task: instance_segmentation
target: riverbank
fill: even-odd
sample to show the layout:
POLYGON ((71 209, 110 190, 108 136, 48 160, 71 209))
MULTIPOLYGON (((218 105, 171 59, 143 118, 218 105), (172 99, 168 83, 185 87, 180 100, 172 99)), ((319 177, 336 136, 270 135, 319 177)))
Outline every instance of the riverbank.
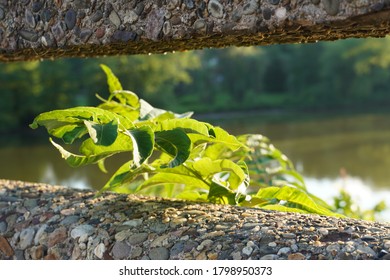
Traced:
POLYGON ((220 205, 107 193, 95 199, 95 193, 90 191, 79 191, 59 186, 4 180, 0 180, 0 259, 291 259, 390 259, 390 224, 292 213, 273 212, 225 205, 220 205))

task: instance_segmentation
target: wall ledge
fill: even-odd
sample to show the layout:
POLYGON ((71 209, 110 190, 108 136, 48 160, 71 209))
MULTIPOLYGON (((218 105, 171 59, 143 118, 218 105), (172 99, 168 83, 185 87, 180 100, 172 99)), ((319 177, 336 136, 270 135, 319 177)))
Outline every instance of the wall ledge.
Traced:
POLYGON ((216 0, 195 1, 191 0, 157 1, 146 0, 136 1, 81 0, 77 1, 38 0, 34 1, 12 1, 0 0, 0 61, 18 61, 75 56, 82 57, 125 54, 139 54, 171 52, 214 47, 261 45, 289 43, 302 43, 358 37, 383 37, 390 33, 390 1, 367 0, 363 1, 315 0, 254 0, 238 1, 216 0))
POLYGON ((64 187, 18 181, 0 180, 0 259, 188 259, 299 259, 390 259, 390 224, 349 219, 340 219, 315 215, 276 212, 222 205, 107 193, 96 199, 93 192, 76 190, 64 187))

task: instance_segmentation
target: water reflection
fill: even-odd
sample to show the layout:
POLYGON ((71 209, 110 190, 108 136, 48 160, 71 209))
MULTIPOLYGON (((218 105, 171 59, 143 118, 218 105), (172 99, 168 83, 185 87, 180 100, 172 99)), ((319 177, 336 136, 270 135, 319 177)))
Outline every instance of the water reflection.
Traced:
MULTIPOLYGON (((304 115, 300 116, 276 116, 248 115, 243 118, 236 116, 232 118, 218 119, 206 119, 214 124, 222 126, 232 133, 236 134, 249 133, 260 133, 270 138, 276 147, 282 150, 295 164, 298 170, 304 175, 309 190, 326 200, 337 194, 342 183, 364 209, 370 208, 384 198, 390 207, 390 115, 373 115, 318 117, 304 115), (342 168, 346 170, 349 175, 343 182, 338 173, 342 168)), ((103 173, 95 166, 88 166, 76 169, 69 167, 54 148, 46 141, 44 144, 25 146, 5 146, 0 149, 0 178, 48 183, 69 186, 75 188, 89 188, 100 189, 109 178, 109 175, 103 173)), ((130 157, 124 154, 119 161, 108 161, 108 167, 111 172, 130 157)), ((390 221, 390 210, 384 216, 386 220, 390 221)))

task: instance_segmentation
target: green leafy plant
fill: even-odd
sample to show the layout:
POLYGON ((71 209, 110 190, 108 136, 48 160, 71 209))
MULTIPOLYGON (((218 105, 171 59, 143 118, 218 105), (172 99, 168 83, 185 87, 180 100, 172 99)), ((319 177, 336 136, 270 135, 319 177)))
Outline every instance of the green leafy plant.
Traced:
POLYGON ((351 196, 346 190, 342 189, 337 196, 333 197, 333 204, 336 212, 352 218, 358 219, 369 220, 373 221, 376 220, 376 215, 379 214, 387 209, 387 206, 384 200, 382 200, 373 207, 372 209, 362 210, 358 204, 353 200, 351 196))
POLYGON ((51 136, 60 140, 71 148, 66 148, 50 138, 51 142, 70 166, 77 167, 89 164, 97 164, 103 172, 107 172, 104 160, 119 153, 129 153, 129 158, 112 176, 99 192, 109 191, 155 195, 184 199, 256 207, 275 210, 336 215, 325 202, 307 192, 302 178, 295 170, 291 161, 270 143, 268 139, 260 135, 249 135, 233 136, 223 129, 191 118, 192 112, 180 114, 155 108, 132 92, 123 89, 121 83, 107 66, 101 65, 106 75, 110 94, 107 99, 97 96, 102 102, 98 107, 78 107, 62 110, 56 110, 43 113, 36 117, 30 126, 35 129, 40 126, 45 127, 51 136), (78 153, 71 152, 78 142, 78 153))

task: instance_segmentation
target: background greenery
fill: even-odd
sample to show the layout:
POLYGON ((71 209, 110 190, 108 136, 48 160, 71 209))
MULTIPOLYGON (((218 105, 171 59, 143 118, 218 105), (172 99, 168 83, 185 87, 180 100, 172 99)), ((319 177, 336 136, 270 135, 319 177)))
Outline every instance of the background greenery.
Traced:
POLYGON ((263 47, 231 48, 220 50, 206 50, 162 55, 140 56, 127 56, 91 59, 66 59, 51 61, 0 64, 1 101, 0 106, 0 132, 24 129, 37 114, 44 111, 82 105, 97 105, 97 100, 90 92, 98 92, 105 87, 105 81, 98 65, 102 63, 107 64, 119 77, 124 87, 132 90, 156 106, 180 112, 190 110, 201 113, 274 109, 293 110, 331 110, 384 108, 390 104, 389 84, 390 38, 380 39, 348 40, 302 45, 279 45, 263 47))

